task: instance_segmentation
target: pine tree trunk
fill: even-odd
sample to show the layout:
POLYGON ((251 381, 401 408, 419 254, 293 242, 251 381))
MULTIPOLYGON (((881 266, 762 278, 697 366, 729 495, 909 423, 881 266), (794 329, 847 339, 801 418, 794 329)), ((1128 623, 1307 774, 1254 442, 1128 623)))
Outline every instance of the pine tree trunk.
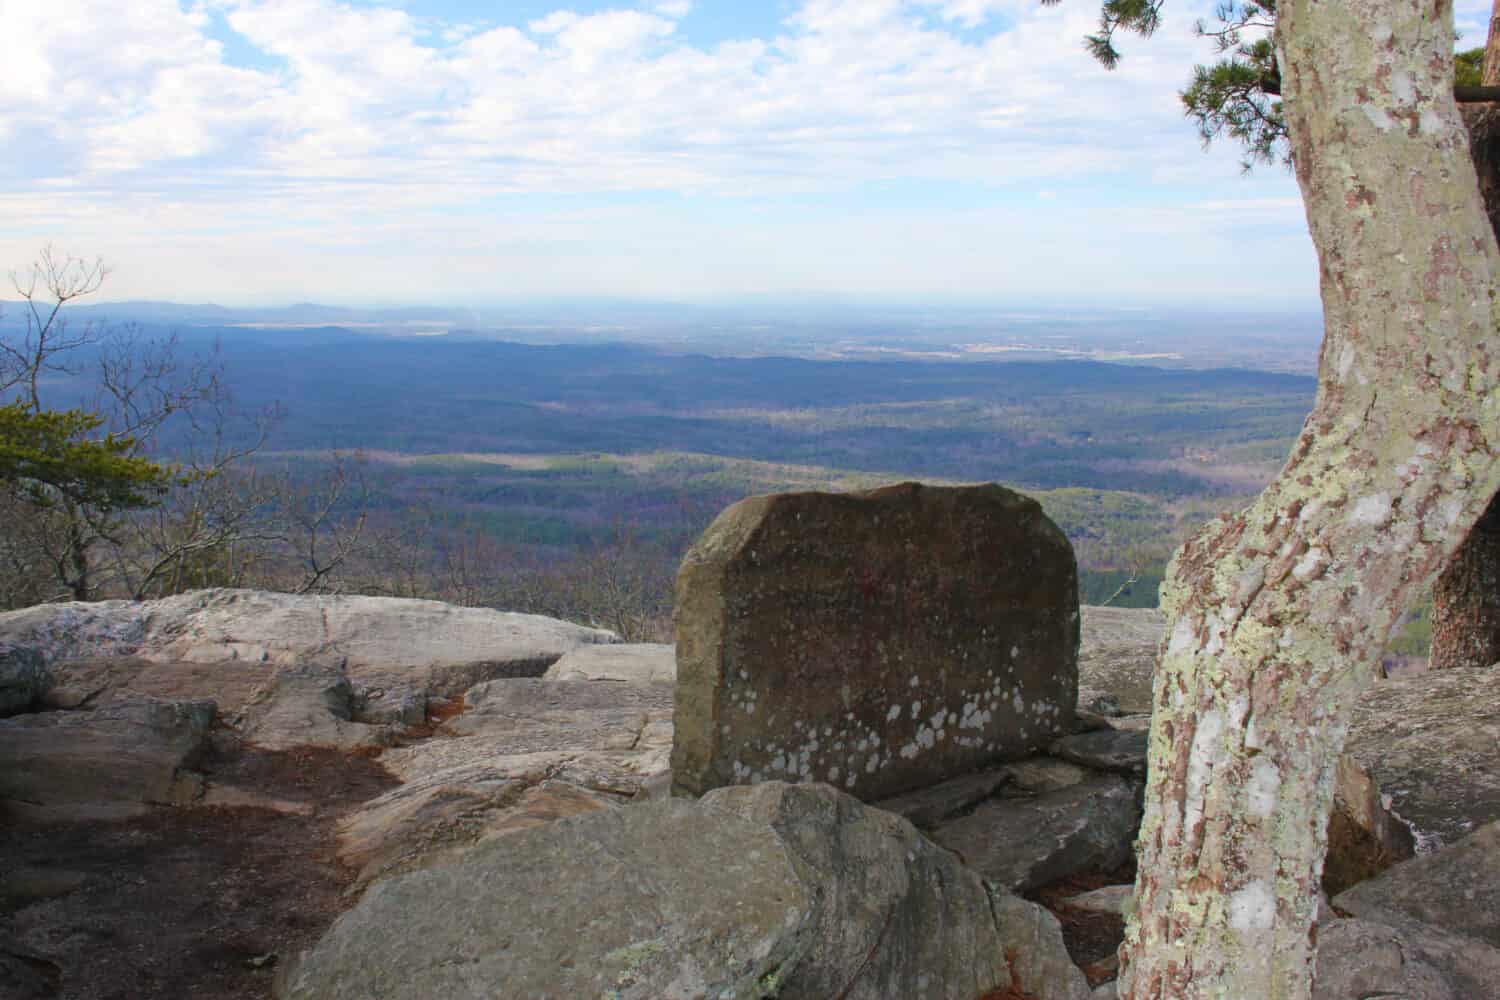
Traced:
POLYGON ((1277 47, 1296 168, 1320 265, 1325 324, 1316 403, 1284 469, 1249 509, 1210 525, 1175 554, 1162 595, 1171 625, 1158 666, 1136 899, 1122 953, 1121 997, 1293 1000, 1310 995, 1316 904, 1335 769, 1353 704, 1372 677, 1389 628, 1412 594, 1432 580, 1464 539, 1500 483, 1500 390, 1499 306, 1493 296, 1500 255, 1482 209, 1462 123, 1452 99, 1452 9, 1429 0, 1284 0, 1278 7, 1277 47))

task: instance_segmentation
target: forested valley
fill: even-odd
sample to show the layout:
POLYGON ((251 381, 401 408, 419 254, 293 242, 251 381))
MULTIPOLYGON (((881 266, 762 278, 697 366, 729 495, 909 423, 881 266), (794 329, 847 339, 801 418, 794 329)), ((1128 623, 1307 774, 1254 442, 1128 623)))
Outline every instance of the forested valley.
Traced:
MULTIPOLYGON (((712 356, 617 343, 523 344, 473 336, 402 337, 334 327, 293 329, 135 324, 119 327, 91 319, 79 342, 45 380, 50 407, 108 411, 99 373, 115 364, 160 393, 168 382, 207 381, 211 391, 171 404, 184 412, 153 426, 148 453, 180 471, 161 501, 123 515, 87 545, 91 569, 87 591, 58 586, 59 546, 40 533, 11 532, 5 548, 8 606, 79 595, 141 597, 216 585, 422 597, 548 614, 605 625, 633 639, 670 635, 672 579, 683 551, 719 510, 743 496, 779 490, 866 488, 895 481, 998 482, 1035 496, 1075 545, 1083 602, 1151 607, 1171 549, 1197 524, 1253 495, 1275 472, 1312 401, 1312 378, 1264 371, 1172 368, 1082 361, 826 360, 778 356, 712 356)), ((12 343, 25 339, 24 315, 13 308, 0 316, 12 343)), ((1396 649, 1422 652, 1421 615, 1396 649)))

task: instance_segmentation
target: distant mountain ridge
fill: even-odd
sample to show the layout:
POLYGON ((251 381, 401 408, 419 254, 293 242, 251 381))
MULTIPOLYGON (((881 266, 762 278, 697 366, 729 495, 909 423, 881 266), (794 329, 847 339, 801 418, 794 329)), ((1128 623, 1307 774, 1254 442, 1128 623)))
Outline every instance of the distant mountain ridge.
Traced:
MULTIPOLYGON (((67 312, 81 320, 167 324, 211 325, 268 324, 292 326, 363 325, 367 324, 394 325, 429 323, 451 325, 476 322, 476 315, 472 310, 436 307, 408 307, 377 309, 331 306, 306 302, 283 307, 227 307, 209 303, 187 304, 150 300, 70 304, 67 312)), ((0 315, 11 319, 25 307, 24 302, 0 300, 0 315)))

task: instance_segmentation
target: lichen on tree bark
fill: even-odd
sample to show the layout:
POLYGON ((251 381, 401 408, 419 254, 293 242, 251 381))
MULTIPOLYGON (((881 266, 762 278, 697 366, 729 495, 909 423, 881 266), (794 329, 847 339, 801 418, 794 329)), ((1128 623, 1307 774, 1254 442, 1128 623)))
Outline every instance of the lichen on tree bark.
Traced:
POLYGON ((1447 4, 1416 0, 1283 1, 1278 8, 1277 45, 1297 173, 1320 262, 1325 321, 1317 400, 1283 470, 1249 509, 1211 524, 1177 553, 1162 593, 1171 625, 1156 676, 1148 784, 1135 903, 1122 953, 1121 997, 1299 998, 1310 995, 1317 895, 1335 767, 1354 701, 1371 678, 1388 630, 1412 593, 1432 580, 1500 486, 1500 389, 1497 384, 1495 280, 1500 258, 1483 210, 1452 90, 1452 17, 1447 4))

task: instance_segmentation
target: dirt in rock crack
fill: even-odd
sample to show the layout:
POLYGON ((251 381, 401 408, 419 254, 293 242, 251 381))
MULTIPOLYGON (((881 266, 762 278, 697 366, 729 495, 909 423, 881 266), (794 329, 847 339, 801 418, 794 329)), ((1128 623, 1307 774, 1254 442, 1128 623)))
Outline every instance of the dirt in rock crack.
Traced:
POLYGON ((0 998, 7 1000, 257 1000, 270 997, 275 965, 310 945, 352 901, 344 895, 355 873, 336 862, 334 824, 339 815, 397 784, 376 760, 319 749, 283 752, 231 749, 213 753, 200 765, 213 782, 312 808, 307 816, 246 807, 163 808, 142 817, 122 821, 18 826, 0 815, 0 874, 0 912, 0 998))
POLYGON ((1131 884, 1135 878, 1135 866, 1133 861, 1111 871, 1081 873, 1026 894, 1028 898, 1043 905, 1058 918, 1069 955, 1084 972, 1091 986, 1113 979, 1117 973, 1116 955, 1124 936, 1124 919, 1117 914, 1093 912, 1070 906, 1067 899, 1078 894, 1112 885, 1131 884))

